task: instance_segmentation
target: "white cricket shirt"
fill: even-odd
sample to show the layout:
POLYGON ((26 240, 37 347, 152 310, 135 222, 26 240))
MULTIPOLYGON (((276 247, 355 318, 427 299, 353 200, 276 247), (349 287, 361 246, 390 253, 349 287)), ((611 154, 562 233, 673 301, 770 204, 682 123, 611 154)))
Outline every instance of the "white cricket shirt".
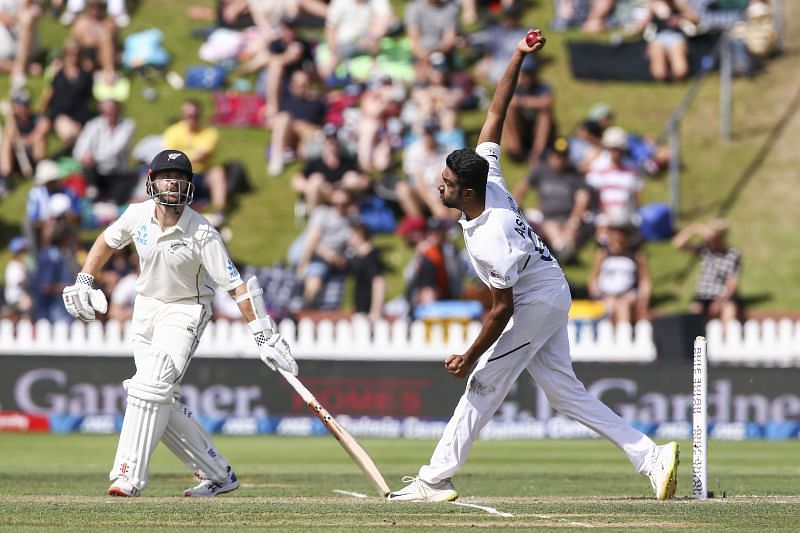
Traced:
POLYGON ((481 280, 488 286, 502 289, 513 287, 514 308, 534 302, 547 302, 558 307, 570 299, 563 298, 563 293, 567 288, 567 283, 559 264, 527 222, 505 184, 499 165, 500 147, 496 143, 484 142, 475 151, 489 162, 489 170, 486 190, 485 209, 479 216, 468 221, 463 214, 460 223, 463 229, 464 239, 472 264, 481 280))
POLYGON ((136 283, 137 293, 166 303, 185 302, 207 304, 214 298, 213 283, 228 292, 243 283, 240 276, 229 256, 219 233, 203 216, 189 207, 185 207, 176 225, 163 230, 155 217, 155 200, 149 200, 144 202, 131 204, 121 216, 104 231, 104 237, 107 244, 114 248, 121 248, 133 241, 140 261, 140 274, 136 283))

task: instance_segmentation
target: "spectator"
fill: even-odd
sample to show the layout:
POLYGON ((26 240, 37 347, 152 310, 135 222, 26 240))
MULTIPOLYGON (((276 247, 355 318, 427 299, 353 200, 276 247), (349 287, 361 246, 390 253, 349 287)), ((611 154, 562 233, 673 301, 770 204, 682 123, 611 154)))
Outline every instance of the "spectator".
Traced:
MULTIPOLYGON (((479 4, 488 5, 490 6, 498 4, 498 2, 490 2, 486 0, 461 0, 462 13, 461 16, 462 22, 466 25, 470 25, 478 22, 478 10, 479 4)), ((501 0, 499 4, 502 9, 506 10, 510 9, 518 4, 520 0, 501 0)))
POLYGON ((31 109, 31 94, 26 88, 12 91, 11 99, 14 123, 7 121, 3 130, 2 140, 0 140, 0 198, 2 194, 1 190, 5 188, 11 175, 16 171, 20 171, 20 164, 15 147, 19 144, 23 147, 29 162, 34 165, 39 161, 44 158, 46 149, 46 125, 39 114, 34 113, 31 109))
MULTIPOLYGON (((589 12, 582 26, 583 31, 590 33, 596 33, 605 31, 606 27, 606 19, 612 12, 615 6, 615 0, 592 0, 589 12)), ((573 6, 563 8, 565 15, 575 8, 573 6)), ((560 0, 567 4, 571 4, 576 0, 560 0)), ((568 17, 567 20, 572 17, 568 17)))
POLYGON ((36 38, 35 23, 42 13, 41 4, 35 0, 4 1, 0 6, 0 71, 11 72, 11 88, 20 88, 25 85, 28 64, 36 38))
POLYGON ((673 237, 672 244, 675 248, 698 255, 701 260, 700 272, 693 299, 690 305, 691 312, 703 315, 706 319, 719 318, 725 325, 736 318, 739 312, 739 303, 738 290, 741 273, 741 252, 727 243, 728 223, 721 219, 716 219, 707 224, 690 224, 673 237), (691 243, 697 236, 701 241, 695 244, 691 243))
POLYGON ((569 137, 569 160, 575 169, 582 173, 586 173, 591 163, 602 151, 601 140, 603 133, 603 129, 597 122, 590 120, 584 120, 578 127, 574 134, 569 137))
POLYGON ((72 27, 70 35, 78 44, 84 57, 91 61, 95 69, 100 69, 106 82, 110 84, 113 80, 115 69, 115 38, 116 26, 114 20, 107 13, 107 0, 86 0, 85 10, 77 17, 72 27))
MULTIPOLYGON (((130 17, 127 11, 125 0, 108 0, 106 8, 109 16, 113 19, 114 23, 117 28, 124 28, 128 26, 130 22, 130 17)), ((87 5, 92 0, 67 0, 65 8, 59 20, 63 25, 67 26, 72 25, 76 18, 85 10, 87 5)), ((51 4, 55 7, 62 7, 64 0, 51 0, 51 4)))
POLYGON ((730 33, 733 44, 734 70, 735 74, 743 74, 752 75, 758 67, 760 62, 766 59, 776 51, 777 41, 777 35, 771 6, 767 0, 750 0, 746 10, 746 19, 735 24, 730 33))
POLYGON ((269 154, 268 174, 274 177, 283 171, 285 160, 285 150, 298 152, 302 144, 313 137, 320 129, 324 122, 326 105, 323 97, 311 89, 309 74, 301 70, 297 70, 292 73, 288 86, 281 96, 279 103, 279 111, 272 123, 273 128, 269 154))
POLYGON ((0 317, 15 321, 25 318, 29 318, 32 310, 32 300, 29 287, 27 257, 28 247, 27 240, 23 237, 15 237, 10 240, 8 247, 11 257, 5 268, 4 279, 5 284, 4 291, 4 305, 0 312, 0 317))
POLYGON ((411 44, 411 50, 415 61, 418 79, 426 79, 430 55, 437 52, 442 54, 447 58, 448 62, 452 62, 451 54, 457 42, 458 6, 454 0, 415 0, 407 6, 405 14, 405 28, 411 44))
POLYGON ((215 152, 219 136, 216 128, 202 125, 202 108, 198 101, 190 99, 184 102, 181 108, 182 120, 166 129, 163 135, 163 143, 166 148, 183 151, 192 160, 194 174, 193 181, 195 188, 195 199, 210 199, 212 212, 204 215, 216 228, 224 224, 228 191, 225 171, 223 167, 215 163, 215 152))
POLYGON ((342 61, 351 57, 362 54, 377 55, 380 39, 385 36, 394 20, 394 16, 388 0, 332 0, 327 11, 325 23, 325 35, 329 58, 320 65, 320 69, 325 77, 331 76, 342 61))
POLYGON ((450 70, 444 55, 438 52, 431 55, 427 79, 413 88, 411 93, 412 99, 403 109, 404 120, 410 123, 415 132, 422 132, 424 121, 428 118, 434 116, 439 119, 440 131, 437 136, 441 143, 444 136, 454 148, 464 147, 464 134, 458 127, 458 111, 466 101, 468 96, 464 88, 453 84, 450 70))
POLYGON ((419 216, 405 218, 397 228, 397 232, 405 241, 408 247, 413 250, 413 256, 405 268, 403 274, 405 282, 405 295, 413 317, 413 309, 420 304, 433 302, 450 297, 450 286, 448 278, 448 272, 444 254, 437 236, 433 236, 429 233, 426 218, 419 216))
POLYGON ((522 9, 519 4, 515 3, 503 10, 500 22, 492 24, 480 32, 471 35, 469 39, 472 45, 482 49, 484 54, 476 66, 476 74, 482 79, 494 85, 499 82, 516 48, 516 43, 521 32, 522 14, 522 9))
POLYGON ((361 170, 368 173, 373 172, 381 172, 387 169, 391 163, 392 147, 392 138, 389 132, 389 121, 400 114, 401 102, 404 95, 403 91, 397 91, 391 77, 382 76, 372 82, 368 88, 361 95, 360 119, 357 130, 357 158, 361 170))
POLYGON ((62 290, 73 282, 80 269, 75 257, 76 245, 76 228, 66 217, 69 207, 69 201, 64 202, 64 194, 54 194, 50 202, 50 213, 52 217, 45 222, 44 237, 44 245, 37 255, 36 266, 32 278, 32 286, 35 305, 34 320, 44 319, 51 322, 62 321, 71 322, 72 318, 67 312, 62 300, 62 290))
POLYGON ((323 129, 324 139, 320 155, 307 162, 302 172, 296 174, 292 180, 292 189, 302 196, 307 213, 313 212, 314 208, 322 203, 329 201, 334 190, 339 187, 346 189, 355 197, 364 192, 370 187, 371 181, 364 175, 358 171, 355 160, 346 153, 339 144, 336 127, 328 123, 323 129))
POLYGON ((120 103, 112 99, 107 99, 100 103, 100 115, 86 123, 85 127, 76 141, 73 151, 73 156, 83 167, 88 186, 86 196, 91 199, 110 200, 117 204, 123 204, 129 201, 131 193, 136 185, 138 177, 137 172, 130 168, 129 156, 135 125, 133 119, 122 116, 120 103))
POLYGON ((131 270, 118 280, 114 286, 109 299, 108 319, 117 321, 123 323, 130 321, 133 315, 133 306, 137 294, 136 285, 139 275, 139 271, 138 258, 134 258, 134 260, 130 261, 131 270))
POLYGON ((65 148, 71 148, 84 125, 93 115, 90 106, 92 99, 93 77, 90 69, 86 68, 80 60, 80 47, 75 40, 70 39, 66 42, 62 56, 53 62, 54 76, 43 97, 43 106, 46 110, 46 132, 53 130, 65 148))
POLYGON ((507 153, 514 159, 521 160, 527 157, 533 164, 540 160, 546 146, 552 142, 555 132, 553 109, 553 92, 550 86, 540 81, 537 76, 538 66, 533 56, 529 54, 523 62, 517 86, 509 107, 502 138, 507 153))
POLYGON ((362 222, 352 224, 347 242, 348 246, 348 270, 354 279, 354 304, 355 312, 366 315, 371 322, 375 322, 381 318, 386 295, 386 280, 384 276, 386 269, 379 251, 371 240, 369 230, 362 222))
POLYGON ((46 240, 44 235, 47 223, 52 218, 51 207, 51 199, 55 194, 66 195, 72 204, 72 210, 77 213, 77 199, 70 189, 63 189, 61 181, 64 177, 56 163, 45 158, 37 164, 34 180, 34 185, 28 192, 26 207, 26 231, 29 247, 34 251, 39 249, 46 240))
MULTIPOLYGON (((649 175, 655 175, 668 166, 670 156, 669 146, 657 144, 654 139, 634 133, 627 132, 628 149, 627 158, 628 162, 649 175)), ((611 106, 603 102, 597 102, 591 106, 587 114, 587 120, 595 123, 604 131, 614 124, 616 116, 611 106)), ((588 162, 600 152, 599 142, 598 145, 587 151, 586 157, 588 162)))
POLYGON ((267 120, 271 123, 279 111, 280 93, 286 86, 286 82, 296 70, 305 70, 311 74, 315 74, 311 44, 298 35, 296 25, 293 20, 285 19, 279 24, 277 37, 268 44, 269 54, 266 62, 267 76, 266 82, 267 120))
POLYGON ((647 48, 647 53, 650 63, 650 73, 655 80, 662 81, 670 77, 675 80, 682 80, 688 75, 688 50, 687 37, 696 33, 696 24, 700 18, 685 0, 648 0, 648 13, 642 24, 647 27, 645 37, 649 42, 647 48))
POLYGON ((407 176, 407 181, 401 181, 397 183, 395 188, 401 208, 408 217, 418 217, 428 213, 439 219, 455 218, 450 209, 442 204, 437 186, 441 181, 441 172, 445 165, 446 158, 453 148, 438 141, 436 136, 439 131, 439 122, 434 116, 426 120, 423 130, 423 135, 409 145, 405 152, 403 159, 403 169, 407 176))
POLYGON ((631 216, 640 203, 639 199, 642 186, 641 179, 633 168, 626 163, 625 159, 628 149, 628 140, 627 133, 622 128, 614 126, 609 128, 603 133, 602 142, 603 151, 590 163, 586 179, 588 185, 593 188, 597 196, 598 204, 598 216, 596 224, 602 238, 602 228, 606 226, 609 220, 627 216, 631 216))
POLYGON ((248 0, 216 0, 217 27, 222 28, 236 29, 238 30, 252 27, 255 23, 250 12, 248 0))
POLYGON ((558 260, 567 263, 574 260, 577 252, 580 232, 583 228, 590 201, 590 193, 583 176, 574 170, 568 159, 569 143, 565 138, 558 138, 547 151, 545 159, 533 169, 526 180, 521 181, 514 192, 518 205, 523 205, 525 196, 531 187, 538 189, 539 205, 543 218, 541 234, 558 260))
POLYGON ((289 262, 296 266, 297 277, 304 280, 303 296, 306 307, 314 307, 327 278, 335 273, 344 271, 346 264, 345 250, 351 226, 349 215, 353 205, 352 197, 346 189, 338 188, 333 191, 329 206, 319 206, 311 215, 306 229, 291 246, 289 252, 289 262))
POLYGON ((611 221, 607 229, 607 240, 604 246, 598 247, 588 283, 589 292, 592 297, 603 301, 607 314, 614 323, 627 322, 631 323, 648 318, 648 308, 652 285, 645 254, 640 246, 642 242, 636 233, 629 219, 623 218, 611 221))

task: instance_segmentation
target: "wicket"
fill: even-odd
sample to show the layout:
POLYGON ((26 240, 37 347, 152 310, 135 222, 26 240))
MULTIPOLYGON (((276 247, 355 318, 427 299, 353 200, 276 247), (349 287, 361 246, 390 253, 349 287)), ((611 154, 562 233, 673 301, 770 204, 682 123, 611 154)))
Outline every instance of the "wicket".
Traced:
POLYGON ((706 499, 708 495, 707 472, 707 346, 705 337, 697 336, 694 342, 693 365, 693 398, 692 409, 693 415, 692 446, 692 494, 695 499, 706 499))

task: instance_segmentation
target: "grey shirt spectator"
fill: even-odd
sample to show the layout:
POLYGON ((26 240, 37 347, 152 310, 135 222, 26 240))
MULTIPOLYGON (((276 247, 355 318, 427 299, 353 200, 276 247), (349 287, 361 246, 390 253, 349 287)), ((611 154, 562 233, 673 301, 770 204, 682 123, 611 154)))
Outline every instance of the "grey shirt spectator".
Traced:
POLYGON ((448 0, 415 0, 407 7, 405 15, 405 27, 412 41, 413 52, 417 56, 426 56, 435 51, 447 53, 451 50, 455 43, 458 18, 458 7, 455 2, 448 0))

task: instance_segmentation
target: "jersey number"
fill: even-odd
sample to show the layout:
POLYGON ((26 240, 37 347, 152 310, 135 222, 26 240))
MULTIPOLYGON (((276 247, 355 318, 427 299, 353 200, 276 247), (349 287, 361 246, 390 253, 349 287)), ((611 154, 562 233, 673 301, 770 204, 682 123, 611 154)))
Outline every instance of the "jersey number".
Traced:
POLYGON ((533 244, 535 249, 540 255, 542 260, 547 261, 552 261, 553 258, 546 246, 541 239, 522 218, 516 218, 516 222, 517 226, 515 230, 523 239, 528 238, 533 244))

